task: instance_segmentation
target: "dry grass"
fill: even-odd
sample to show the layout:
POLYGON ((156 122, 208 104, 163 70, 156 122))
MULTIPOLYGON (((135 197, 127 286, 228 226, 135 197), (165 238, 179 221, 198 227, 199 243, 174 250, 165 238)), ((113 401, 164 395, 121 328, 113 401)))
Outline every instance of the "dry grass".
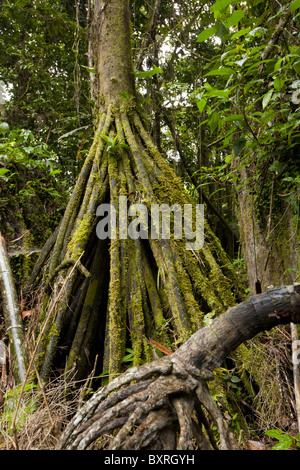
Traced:
POLYGON ((267 430, 278 427, 283 428, 292 424, 294 419, 294 400, 292 374, 291 351, 287 348, 291 343, 290 336, 287 327, 278 327, 271 333, 266 335, 260 340, 257 338, 247 342, 247 348, 243 345, 242 352, 243 367, 247 370, 253 380, 258 385, 259 389, 253 401, 253 407, 257 410, 256 425, 260 430, 267 430))
POLYGON ((22 397, 18 412, 16 423, 16 434, 13 433, 11 427, 18 397, 20 391, 20 387, 15 388, 6 393, 3 409, 0 415, 0 450, 54 450, 61 432, 73 413, 78 407, 80 403, 80 393, 79 389, 70 396, 70 389, 75 389, 75 387, 70 387, 71 382, 69 377, 64 376, 57 379, 47 385, 43 393, 40 387, 27 385, 22 397))

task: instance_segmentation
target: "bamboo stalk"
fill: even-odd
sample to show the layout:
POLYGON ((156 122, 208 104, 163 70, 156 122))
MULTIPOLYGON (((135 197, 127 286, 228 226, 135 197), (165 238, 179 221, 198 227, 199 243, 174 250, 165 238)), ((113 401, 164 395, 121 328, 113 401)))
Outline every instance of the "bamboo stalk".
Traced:
POLYGON ((294 382, 295 404, 296 414, 298 425, 298 431, 300 434, 300 366, 299 361, 296 360, 299 349, 299 338, 297 325, 293 323, 290 324, 291 328, 292 345, 293 359, 293 368, 294 382))
POLYGON ((0 234, 0 282, 3 310, 4 312, 6 331, 9 337, 12 350, 12 364, 14 377, 17 383, 21 383, 24 379, 26 375, 27 363, 27 359, 24 347, 24 337, 23 328, 17 293, 10 264, 9 257, 4 237, 0 234))

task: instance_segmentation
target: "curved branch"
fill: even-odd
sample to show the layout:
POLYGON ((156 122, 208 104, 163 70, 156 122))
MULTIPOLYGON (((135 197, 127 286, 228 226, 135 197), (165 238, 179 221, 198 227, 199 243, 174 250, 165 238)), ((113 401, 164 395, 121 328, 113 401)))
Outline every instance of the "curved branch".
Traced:
POLYGON ((182 359, 200 370, 212 370, 220 365, 225 357, 242 343, 258 334, 259 332, 270 329, 279 324, 300 323, 300 284, 295 285, 271 289, 261 294, 253 296, 238 305, 231 308, 224 314, 218 317, 205 327, 199 330, 183 345, 173 355, 182 359))

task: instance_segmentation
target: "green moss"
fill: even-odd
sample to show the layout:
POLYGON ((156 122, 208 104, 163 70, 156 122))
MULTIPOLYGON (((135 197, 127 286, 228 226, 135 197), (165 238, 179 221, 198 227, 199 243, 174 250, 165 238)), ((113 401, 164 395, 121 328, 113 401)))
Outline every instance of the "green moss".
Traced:
POLYGON ((91 225, 93 220, 90 214, 86 213, 83 217, 74 233, 71 238, 68 244, 66 257, 73 259, 78 259, 82 253, 83 248, 87 241, 91 229, 91 225))

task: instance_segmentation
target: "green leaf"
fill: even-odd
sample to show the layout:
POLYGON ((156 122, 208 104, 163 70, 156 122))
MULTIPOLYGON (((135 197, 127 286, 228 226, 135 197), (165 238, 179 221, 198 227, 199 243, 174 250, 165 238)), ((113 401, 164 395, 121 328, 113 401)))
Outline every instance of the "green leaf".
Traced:
POLYGON ((208 121, 208 126, 209 124, 211 135, 216 130, 220 122, 220 114, 217 112, 213 112, 211 115, 211 116, 208 121))
POLYGON ((232 69, 227 67, 222 67, 218 69, 215 69, 209 72, 204 75, 205 77, 208 76, 228 76, 235 73, 236 72, 232 69))
POLYGON ((294 11, 300 7, 300 0, 294 0, 291 4, 290 11, 291 9, 291 14, 295 12, 294 11))
POLYGON ((205 107, 207 103, 207 99, 206 98, 202 98, 202 99, 197 101, 197 106, 200 112, 202 113, 202 112, 205 107))
POLYGON ((10 170, 3 168, 1 168, 0 171, 0 177, 3 177, 6 173, 10 172, 10 170))
POLYGON ((249 57, 245 57, 235 62, 235 64, 239 66, 239 67, 243 67, 243 65, 247 62, 248 58, 249 57))
POLYGON ((283 431, 278 430, 274 429, 273 429, 266 431, 265 434, 278 440, 280 440, 283 436, 284 435, 283 431))
POLYGON ((197 42, 202 42, 208 39, 214 35, 216 33, 217 29, 216 27, 210 27, 204 30, 199 34, 197 38, 197 42))
POLYGON ((93 66, 93 68, 82 65, 81 66, 86 69, 89 73, 91 73, 95 74, 96 72, 95 68, 93 66))
POLYGON ((238 156, 244 148, 246 144, 246 139, 242 137, 238 139, 233 143, 233 148, 235 156, 238 156))
POLYGON ((276 160, 276 162, 275 160, 269 168, 269 171, 273 172, 278 173, 278 171, 280 171, 282 167, 282 163, 280 161, 276 160))
POLYGON ((272 96, 273 92, 273 90, 270 90, 270 91, 266 93, 263 97, 262 102, 262 106, 264 110, 267 106, 272 96))
POLYGON ((135 71, 134 74, 137 78, 147 78, 159 73, 163 73, 163 70, 160 68, 156 66, 154 66, 152 70, 146 71, 135 71))
POLYGON ((105 135, 102 135, 100 136, 102 140, 106 142, 107 144, 112 145, 114 144, 114 139, 110 137, 105 135))
POLYGON ((274 70, 275 72, 279 70, 282 62, 283 60, 283 58, 280 58, 276 64, 275 63, 274 70))
POLYGON ((219 12, 225 9, 231 2, 231 0, 217 0, 214 5, 211 6, 210 9, 211 12, 219 12))
POLYGON ((209 91, 206 94, 207 97, 217 97, 228 98, 230 94, 230 90, 221 90, 213 89, 209 91))
POLYGON ((226 123, 228 121, 244 120, 244 116, 241 114, 236 114, 228 116, 225 119, 226 123))
POLYGON ((300 61, 297 61, 297 62, 293 64, 293 67, 296 73, 300 76, 300 61))
POLYGON ((54 170, 50 172, 50 175, 53 176, 56 174, 59 174, 63 171, 60 169, 56 169, 58 170, 54 170))
POLYGON ((272 450, 286 450, 290 448, 292 446, 293 442, 292 438, 288 436, 286 436, 283 438, 276 444, 272 447, 272 450))
POLYGON ((216 35, 221 39, 226 38, 224 37, 229 36, 229 30, 227 29, 222 21, 218 21, 216 26, 217 28, 216 35))
POLYGON ((249 32, 249 36, 253 37, 257 37, 259 38, 264 35, 263 34, 267 33, 267 29, 262 27, 257 27, 255 28, 251 31, 249 32))
POLYGON ((243 10, 235 10, 232 14, 227 20, 226 22, 226 26, 229 27, 236 26, 239 22, 244 16, 245 14, 243 10))
POLYGON ((230 382, 237 383, 241 381, 241 380, 238 376, 234 375, 233 375, 230 380, 232 381, 230 382))
POLYGON ((241 30, 235 33, 231 36, 231 39, 236 39, 244 35, 248 34, 251 29, 251 27, 249 27, 247 28, 241 29, 241 30))
POLYGON ((277 77, 276 77, 273 83, 274 88, 277 90, 281 90, 283 88, 285 81, 283 78, 284 77, 279 76, 277 77))

